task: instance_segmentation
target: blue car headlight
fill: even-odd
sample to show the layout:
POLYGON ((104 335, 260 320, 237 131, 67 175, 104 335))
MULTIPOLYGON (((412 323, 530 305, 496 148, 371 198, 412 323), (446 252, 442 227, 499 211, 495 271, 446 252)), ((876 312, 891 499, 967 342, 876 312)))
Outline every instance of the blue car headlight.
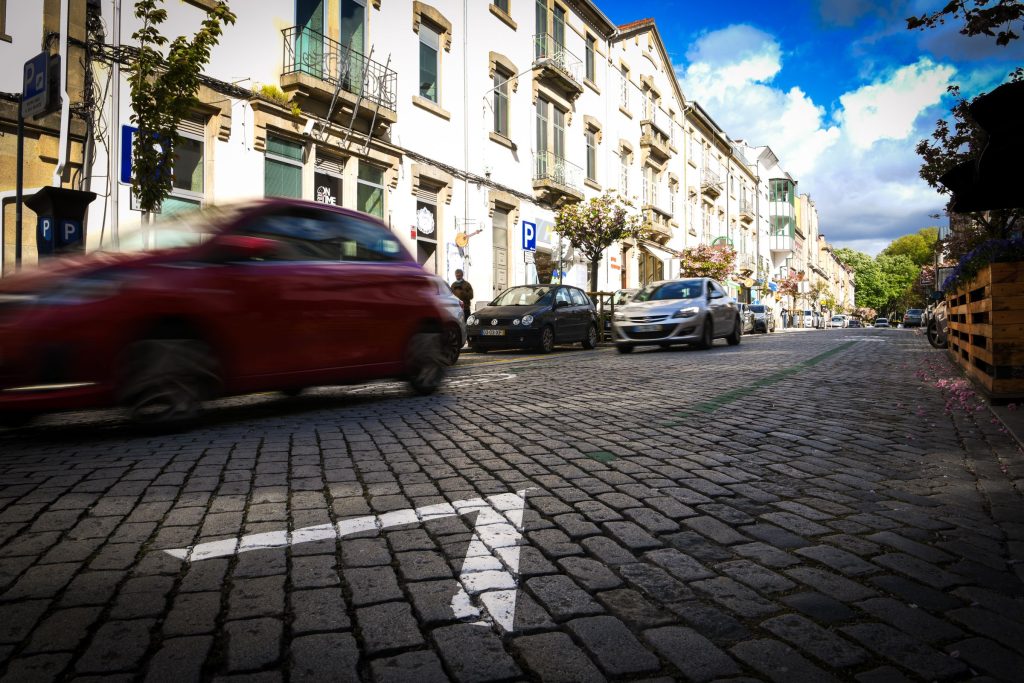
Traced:
POLYGON ((521 322, 523 326, 529 326, 533 324, 534 320, 534 316, 528 314, 522 317, 521 322))

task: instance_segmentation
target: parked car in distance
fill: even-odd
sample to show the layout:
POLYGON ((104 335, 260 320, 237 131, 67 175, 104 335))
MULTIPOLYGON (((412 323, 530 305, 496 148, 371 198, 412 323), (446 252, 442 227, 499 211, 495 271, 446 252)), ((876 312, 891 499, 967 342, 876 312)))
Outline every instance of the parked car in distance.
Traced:
POLYGON ((739 345, 742 335, 742 324, 739 309, 734 299, 728 296, 720 284, 709 278, 690 278, 678 280, 662 281, 649 284, 641 289, 631 302, 616 310, 613 323, 613 337, 619 353, 631 353, 637 345, 655 345, 666 348, 676 344, 692 344, 704 349, 710 348, 716 338, 725 337, 729 345, 739 345))
POLYGON ((836 315, 831 317, 831 326, 835 328, 844 328, 848 326, 848 322, 845 316, 840 315, 836 315))
MULTIPOLYGON (((293 393, 310 386, 358 383, 386 377, 405 377, 417 393, 431 393, 441 385, 445 370, 441 352, 442 329, 449 316, 440 303, 434 281, 379 219, 319 203, 274 199, 193 212, 150 225, 142 253, 99 253, 79 258, 57 259, 35 270, 4 279, 0 285, 0 419, 14 423, 45 413, 122 405, 139 422, 177 424, 196 416, 206 398, 272 390, 293 393)), ((121 234, 121 249, 144 245, 141 235, 121 234)))
POLYGON ((448 315, 442 330, 443 358, 446 364, 450 366, 456 363, 467 338, 463 309, 461 300, 455 296, 447 282, 436 276, 433 280, 437 288, 438 297, 443 309, 448 315))
POLYGON ((581 343, 585 349, 594 349, 598 342, 596 309, 590 298, 580 289, 566 285, 538 285, 519 285, 505 290, 486 306, 473 313, 467 320, 468 341, 472 350, 479 353, 502 348, 532 348, 548 354, 556 344, 581 343))
POLYGON ((754 332, 762 332, 767 333, 774 332, 776 326, 774 313, 770 307, 762 304, 751 304, 749 307, 754 316, 754 332))
POLYGON ((750 310, 750 304, 744 303, 738 303, 737 305, 740 312, 742 324, 742 330, 743 334, 753 333, 755 330, 755 316, 752 310, 750 310))
POLYGON ((890 327, 889 319, 882 317, 878 317, 874 323, 874 327, 879 328, 886 328, 890 327))
POLYGON ((848 320, 847 328, 860 328, 865 327, 859 319, 852 318, 848 320))
POLYGON ((637 288, 623 288, 615 291, 605 302, 603 323, 605 332, 610 334, 612 325, 612 311, 617 309, 631 300, 638 290, 637 288))
POLYGON ((917 327, 921 327, 923 323, 923 309, 913 308, 912 309, 908 309, 904 315, 902 324, 904 328, 917 327))
POLYGON ((816 327, 816 314, 809 310, 804 310, 802 319, 804 328, 812 328, 816 327))

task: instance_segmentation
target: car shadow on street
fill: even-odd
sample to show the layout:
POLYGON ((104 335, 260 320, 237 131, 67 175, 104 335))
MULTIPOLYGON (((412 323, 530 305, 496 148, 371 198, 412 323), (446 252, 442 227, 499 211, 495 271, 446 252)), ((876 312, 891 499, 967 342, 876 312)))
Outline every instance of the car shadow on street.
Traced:
POLYGON ((404 386, 398 387, 395 382, 379 382, 362 385, 329 387, 319 387, 297 396, 288 396, 278 392, 237 396, 215 400, 206 404, 202 413, 195 419, 180 425, 143 425, 132 423, 122 410, 104 410, 75 413, 61 413, 44 416, 24 427, 8 429, 0 428, 0 451, 5 443, 30 442, 33 447, 48 444, 59 445, 84 441, 106 441, 153 438, 181 434, 195 434, 254 421, 273 420, 296 417, 315 412, 358 409, 388 400, 429 401, 437 407, 454 398, 446 396, 444 388, 432 396, 417 396, 404 386))

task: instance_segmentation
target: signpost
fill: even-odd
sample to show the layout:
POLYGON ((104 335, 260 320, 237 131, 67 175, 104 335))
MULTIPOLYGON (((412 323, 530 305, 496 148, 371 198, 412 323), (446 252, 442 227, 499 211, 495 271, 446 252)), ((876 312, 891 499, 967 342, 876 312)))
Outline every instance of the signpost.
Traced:
POLYGON ((59 83, 52 83, 53 77, 59 75, 60 56, 52 57, 47 51, 43 51, 24 63, 23 78, 23 86, 17 124, 16 166, 15 267, 20 270, 22 257, 24 161, 24 120, 27 115, 37 119, 57 110, 61 104, 61 98, 55 94, 59 91, 59 83))
POLYGON ((537 231, 537 227, 535 223, 524 221, 522 223, 522 247, 524 251, 531 252, 536 252, 537 231))

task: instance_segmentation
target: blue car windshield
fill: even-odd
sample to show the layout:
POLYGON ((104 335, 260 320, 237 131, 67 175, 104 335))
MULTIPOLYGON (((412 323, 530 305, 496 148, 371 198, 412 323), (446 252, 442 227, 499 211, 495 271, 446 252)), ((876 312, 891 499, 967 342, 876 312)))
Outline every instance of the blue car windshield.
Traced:
POLYGON ((634 302, 683 299, 693 299, 700 298, 703 294, 703 280, 693 279, 651 284, 640 290, 633 298, 634 302))
POLYGON ((521 286, 508 289, 499 295, 490 305, 495 306, 534 306, 550 304, 553 296, 554 287, 546 285, 537 285, 535 286, 521 286))

